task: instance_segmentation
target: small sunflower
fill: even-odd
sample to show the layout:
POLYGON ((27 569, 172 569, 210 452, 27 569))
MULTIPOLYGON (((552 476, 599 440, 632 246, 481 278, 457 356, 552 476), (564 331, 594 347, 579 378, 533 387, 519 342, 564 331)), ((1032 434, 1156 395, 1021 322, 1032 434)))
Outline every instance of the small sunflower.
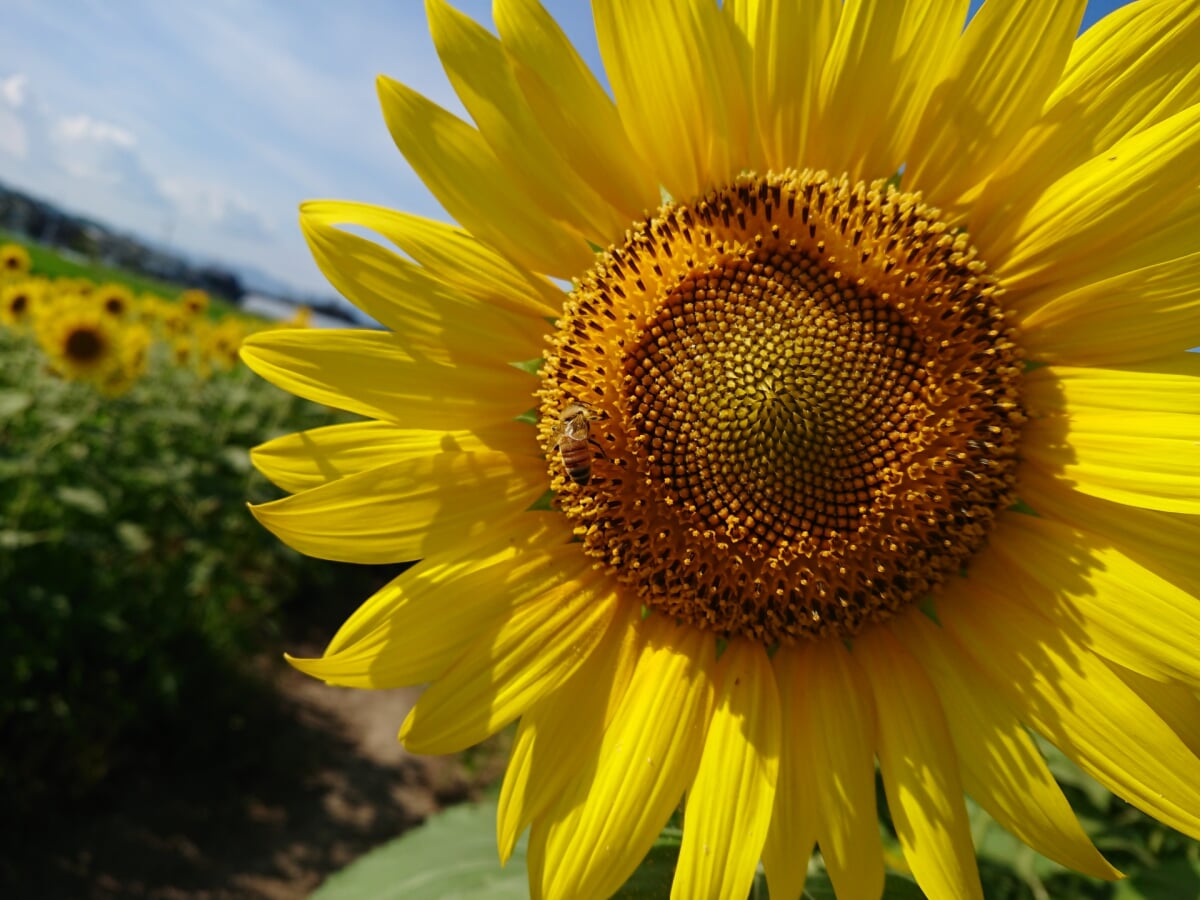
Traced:
POLYGON ((179 298, 179 305, 187 316, 200 316, 208 310, 210 302, 208 294, 204 291, 199 289, 191 289, 183 292, 179 298))
POLYGON ((107 314, 117 319, 124 319, 133 306, 134 300, 132 291, 124 285, 113 283, 107 283, 98 286, 92 294, 93 301, 107 314))
POLYGON ((216 325, 204 332, 202 339, 205 357, 217 369, 227 371, 237 364, 239 350, 245 337, 245 329, 239 321, 232 317, 225 317, 216 325))
POLYGON ((195 340, 187 335, 182 335, 172 339, 170 343, 171 351, 171 358, 178 367, 186 367, 195 361, 196 355, 195 340))
POLYGON ((29 279, 21 279, 0 287, 0 323, 12 329, 22 328, 28 324, 38 303, 39 290, 37 282, 29 279))
POLYGON ((89 301, 77 296, 60 298, 53 310, 38 318, 35 331, 38 341, 56 371, 68 380, 84 380, 101 383, 120 368, 120 328, 109 315, 89 301))
POLYGON ((1113 792, 1173 828, 1200 837, 1200 517, 1200 357, 1182 352, 1200 343, 1200 5, 1151 0, 1122 8, 1076 39, 1084 2, 986 2, 968 23, 962 2, 667 3, 597 0, 592 7, 613 101, 536 0, 497 1, 495 35, 437 0, 427 3, 434 43, 473 126, 397 82, 378 81, 385 119, 401 152, 462 229, 351 202, 305 204, 301 223, 317 262, 333 285, 388 331, 268 331, 248 338, 242 356, 255 371, 291 392, 369 418, 267 442, 254 462, 291 496, 255 508, 256 516, 290 546, 322 558, 372 564, 420 560, 348 619, 321 657, 292 663, 329 683, 376 689, 431 682, 399 732, 414 752, 456 752, 521 719, 500 800, 499 845, 505 859, 526 827, 533 897, 607 896, 624 883, 687 793, 675 896, 744 898, 761 858, 773 898, 799 897, 815 843, 840 897, 879 896, 885 876, 874 794, 877 767, 907 864, 929 897, 980 897, 964 791, 1021 840, 1060 863, 1102 879, 1119 876, 1088 840, 1029 733, 1038 732, 1113 792), (359 236, 366 228, 402 253, 359 236))
POLYGON ((63 277, 53 280, 53 293, 57 296, 61 296, 76 299, 91 296, 96 287, 95 283, 86 277, 63 277))
POLYGON ((21 245, 12 243, 0 244, 0 277, 22 277, 28 275, 31 269, 31 257, 27 249, 21 245))

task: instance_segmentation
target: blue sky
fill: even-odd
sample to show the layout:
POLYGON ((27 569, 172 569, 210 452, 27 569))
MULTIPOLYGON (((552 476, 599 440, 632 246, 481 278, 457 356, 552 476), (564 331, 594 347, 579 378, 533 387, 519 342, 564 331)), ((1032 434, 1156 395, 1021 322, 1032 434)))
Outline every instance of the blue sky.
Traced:
MULTIPOLYGON (((194 4, 160 0, 6 0, 0 39, 0 180, 101 220, 195 255, 255 266, 303 291, 331 293, 309 256, 296 224, 296 205, 304 199, 328 197, 372 202, 442 219, 447 218, 396 151, 379 115, 373 81, 380 72, 406 83, 462 116, 462 110, 441 70, 425 24, 423 4, 414 0, 274 0, 206 0, 194 4)), ((584 0, 543 0, 595 71, 601 69, 589 9, 584 0)), ((452 4, 490 27, 491 0, 452 0, 452 4)), ((1118 0, 1089 3, 1086 25, 1122 3, 1118 0)))

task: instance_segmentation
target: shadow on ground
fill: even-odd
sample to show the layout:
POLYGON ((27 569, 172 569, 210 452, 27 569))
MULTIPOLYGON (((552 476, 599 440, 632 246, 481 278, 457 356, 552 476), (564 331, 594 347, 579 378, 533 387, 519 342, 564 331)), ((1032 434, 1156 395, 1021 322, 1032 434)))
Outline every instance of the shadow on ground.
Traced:
MULTIPOLYGON (((83 802, 43 797, 21 816, 13 837, 0 842, 0 895, 9 898, 289 898, 306 896, 326 877, 371 848, 405 831, 439 808, 477 796, 482 786, 495 779, 503 765, 499 748, 473 757, 470 766, 457 757, 410 757, 396 742, 397 729, 417 691, 343 691, 314 682, 273 660, 261 664, 257 677, 246 677, 192 708, 128 748, 122 766, 83 802)), ((293 647, 302 653, 316 647, 293 647)))

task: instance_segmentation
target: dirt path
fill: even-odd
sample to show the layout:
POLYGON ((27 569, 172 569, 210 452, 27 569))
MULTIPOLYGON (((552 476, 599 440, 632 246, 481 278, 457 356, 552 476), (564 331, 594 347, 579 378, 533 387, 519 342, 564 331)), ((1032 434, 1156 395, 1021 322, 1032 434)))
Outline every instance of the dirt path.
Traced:
POLYGON ((167 900, 206 900, 210 898, 262 898, 280 900, 305 897, 326 877, 366 851, 413 826, 438 809, 474 797, 502 771, 504 753, 497 746, 469 757, 411 757, 396 743, 397 728, 418 693, 412 690, 372 692, 333 689, 271 662, 265 688, 248 688, 239 711, 223 722, 189 721, 130 752, 135 762, 83 806, 45 810, 26 821, 19 837, 0 854, 0 895, 9 898, 163 898, 167 900), (230 737, 238 741, 237 769, 204 746, 229 746, 230 737), (214 728, 233 730, 219 741, 211 740, 214 728))

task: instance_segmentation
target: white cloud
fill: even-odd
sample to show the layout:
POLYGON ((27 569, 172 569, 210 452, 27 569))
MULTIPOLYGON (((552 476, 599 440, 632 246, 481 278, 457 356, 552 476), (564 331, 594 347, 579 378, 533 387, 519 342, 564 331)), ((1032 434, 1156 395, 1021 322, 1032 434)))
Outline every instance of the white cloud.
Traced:
POLYGON ((163 191, 172 201, 183 216, 206 228, 238 240, 267 241, 273 237, 274 230, 267 218, 250 202, 237 191, 219 184, 207 183, 185 178, 167 179, 162 184, 163 191))
POLYGON ((94 119, 85 114, 61 118, 55 125, 56 137, 68 141, 92 141, 103 144, 111 144, 130 149, 136 146, 136 140, 130 132, 112 124, 94 119))
POLYGON ((122 195, 124 199, 160 210, 168 208, 171 204, 139 151, 136 138, 131 132, 115 124, 82 114, 60 117, 54 123, 50 135, 58 165, 67 173, 80 180, 105 185, 122 195))
POLYGON ((0 150, 21 160, 27 159, 30 151, 30 129, 27 120, 31 112, 28 100, 28 77, 22 73, 16 73, 0 81, 0 150))
POLYGON ((24 73, 16 73, 0 82, 0 94, 7 105, 15 109, 19 109, 27 103, 28 79, 24 73))

